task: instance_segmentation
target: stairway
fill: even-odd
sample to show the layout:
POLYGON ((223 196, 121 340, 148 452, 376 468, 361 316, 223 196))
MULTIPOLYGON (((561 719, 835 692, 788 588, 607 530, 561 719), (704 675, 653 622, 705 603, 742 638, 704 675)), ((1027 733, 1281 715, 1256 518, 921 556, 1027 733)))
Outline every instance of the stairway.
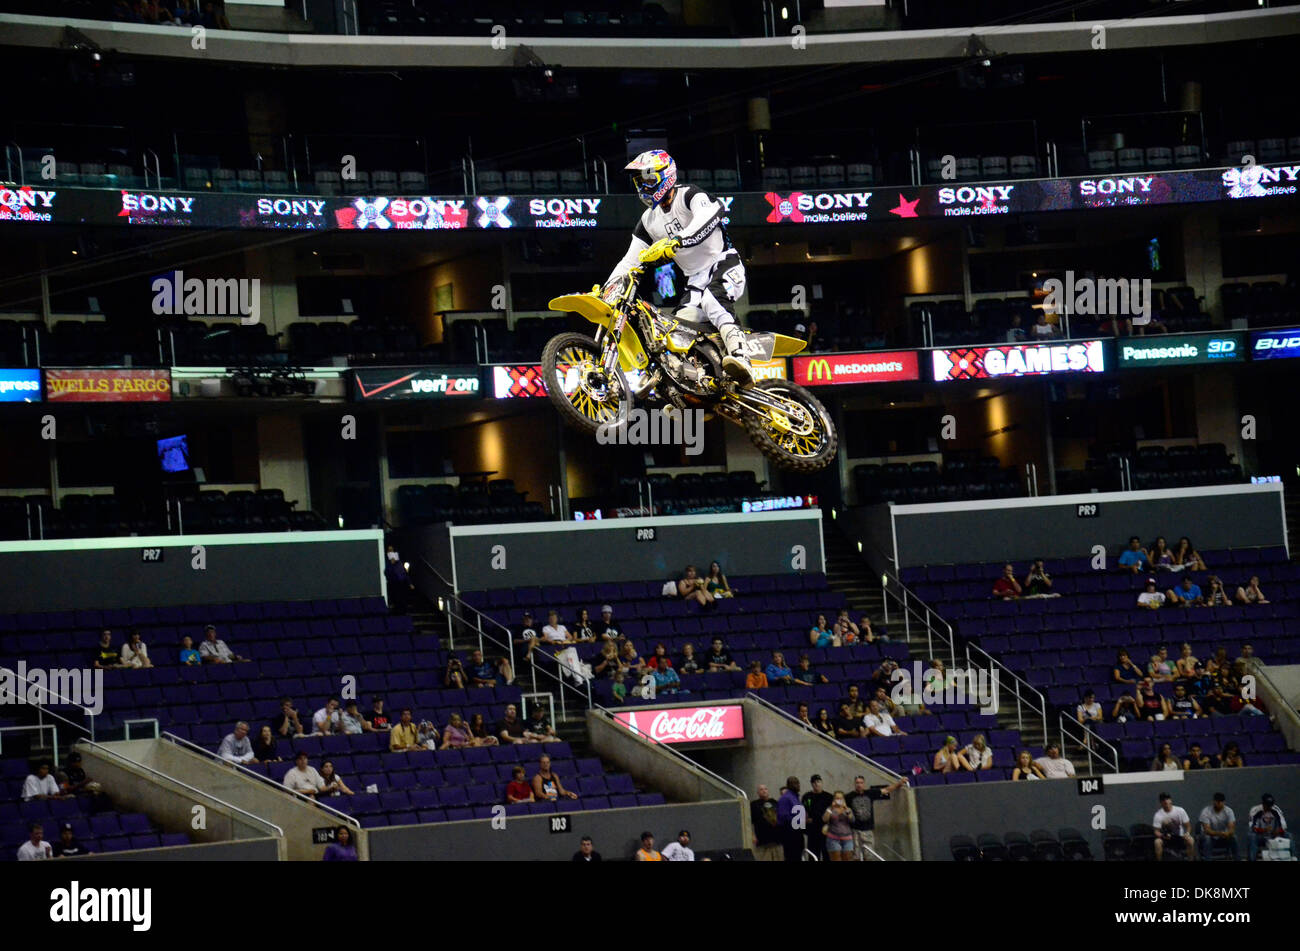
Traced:
POLYGON ((1295 534, 1300 530, 1300 491, 1291 491, 1289 485, 1284 492, 1284 507, 1287 538, 1291 546, 1291 553, 1293 561, 1300 556, 1295 547, 1300 540, 1300 535, 1295 534))

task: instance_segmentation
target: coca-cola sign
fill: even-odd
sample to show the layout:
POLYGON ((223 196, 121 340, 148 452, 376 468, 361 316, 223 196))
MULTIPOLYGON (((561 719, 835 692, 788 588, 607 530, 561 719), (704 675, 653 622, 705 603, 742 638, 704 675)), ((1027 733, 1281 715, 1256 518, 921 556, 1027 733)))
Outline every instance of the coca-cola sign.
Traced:
POLYGON ((744 739, 743 708, 739 705, 680 707, 614 713, 615 719, 633 733, 646 736, 655 741, 668 744, 722 741, 744 739))

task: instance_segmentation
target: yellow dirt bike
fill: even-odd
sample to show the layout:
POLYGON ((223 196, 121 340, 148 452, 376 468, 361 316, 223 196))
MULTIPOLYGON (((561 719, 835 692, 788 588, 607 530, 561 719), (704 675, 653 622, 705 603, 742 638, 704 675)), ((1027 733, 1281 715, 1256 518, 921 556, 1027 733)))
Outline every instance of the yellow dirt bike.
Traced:
MULTIPOLYGON (((550 310, 576 313, 598 326, 594 337, 568 331, 551 339, 542 353, 542 372, 549 396, 568 423, 595 436, 602 426, 618 425, 621 405, 659 402, 681 411, 698 408, 744 427, 751 441, 769 458, 785 469, 806 472, 822 470, 836 457, 838 439, 832 420, 822 403, 803 387, 784 379, 764 379, 742 387, 722 370, 722 341, 715 327, 694 310, 692 315, 668 315, 637 296, 642 266, 596 291, 553 298, 550 310)), ((795 354, 806 348, 805 341, 779 334, 746 332, 747 353, 751 361, 766 361, 795 354)))

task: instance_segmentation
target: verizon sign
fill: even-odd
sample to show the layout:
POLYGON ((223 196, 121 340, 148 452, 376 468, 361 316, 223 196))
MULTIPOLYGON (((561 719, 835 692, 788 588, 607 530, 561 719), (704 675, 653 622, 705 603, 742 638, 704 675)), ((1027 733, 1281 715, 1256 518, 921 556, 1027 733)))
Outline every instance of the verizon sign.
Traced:
POLYGON ((738 740, 744 738, 743 708, 739 705, 704 707, 681 707, 657 710, 644 710, 614 713, 615 719, 634 734, 643 735, 658 742, 668 744, 738 740))

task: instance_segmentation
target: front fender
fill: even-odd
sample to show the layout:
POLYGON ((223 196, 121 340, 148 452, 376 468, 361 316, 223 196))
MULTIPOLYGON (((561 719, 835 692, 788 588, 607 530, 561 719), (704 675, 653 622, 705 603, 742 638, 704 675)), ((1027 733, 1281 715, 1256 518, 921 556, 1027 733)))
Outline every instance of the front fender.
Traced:
MULTIPOLYGON (((605 301, 593 294, 577 294, 561 296, 551 300, 548 305, 552 311, 576 313, 591 322, 611 330, 615 312, 605 301)), ((648 367, 649 359, 637 334, 625 332, 620 339, 618 346, 622 370, 643 370, 648 367)))

